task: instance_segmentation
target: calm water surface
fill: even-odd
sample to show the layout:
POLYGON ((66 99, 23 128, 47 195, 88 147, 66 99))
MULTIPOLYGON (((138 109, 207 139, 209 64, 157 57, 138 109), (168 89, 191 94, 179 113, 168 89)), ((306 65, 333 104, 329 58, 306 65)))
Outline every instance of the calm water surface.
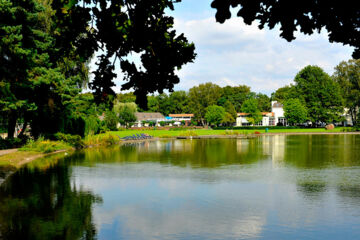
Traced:
POLYGON ((0 239, 205 239, 359 239, 360 231, 360 135, 314 135, 280 136, 263 136, 255 139, 189 140, 156 141, 105 149, 94 149, 76 153, 52 164, 54 160, 49 158, 30 164, 7 179, 0 188, 0 239))

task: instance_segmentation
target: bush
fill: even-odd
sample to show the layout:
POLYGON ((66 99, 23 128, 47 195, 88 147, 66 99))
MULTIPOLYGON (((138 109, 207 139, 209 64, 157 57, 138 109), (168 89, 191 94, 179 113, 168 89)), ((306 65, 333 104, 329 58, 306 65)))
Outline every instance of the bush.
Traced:
POLYGON ((100 121, 98 117, 94 116, 90 116, 85 119, 85 136, 90 135, 94 135, 99 133, 100 131, 100 121))
POLYGON ((85 137, 84 142, 85 144, 89 146, 98 145, 113 145, 118 143, 119 141, 118 137, 110 134, 101 134, 92 136, 90 135, 85 137))
POLYGON ((48 153, 60 150, 67 150, 71 148, 71 146, 65 142, 59 141, 44 140, 44 139, 45 138, 41 137, 35 141, 31 139, 23 146, 18 150, 21 151, 33 151, 37 152, 48 153))
POLYGON ((57 140, 65 142, 69 144, 73 147, 77 149, 80 149, 85 147, 85 144, 82 139, 79 135, 73 135, 61 133, 56 133, 55 136, 57 140))
POLYGON ((105 126, 111 131, 116 131, 117 129, 118 118, 117 118, 116 114, 112 111, 107 111, 105 114, 105 120, 104 118, 105 126))
POLYGON ((22 138, 12 138, 2 139, 0 136, 0 149, 7 149, 16 148, 20 147, 26 143, 27 139, 26 137, 22 138))

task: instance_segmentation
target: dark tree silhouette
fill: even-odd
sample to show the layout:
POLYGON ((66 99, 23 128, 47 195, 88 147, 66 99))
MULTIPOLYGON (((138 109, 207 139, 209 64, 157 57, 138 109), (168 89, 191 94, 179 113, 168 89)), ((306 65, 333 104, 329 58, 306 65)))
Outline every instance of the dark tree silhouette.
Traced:
POLYGON ((242 17, 245 23, 250 25, 255 20, 259 21, 259 28, 262 29, 266 26, 272 29, 279 23, 281 32, 280 36, 289 41, 295 40, 294 33, 299 29, 302 33, 311 35, 315 31, 319 31, 324 28, 329 32, 329 42, 337 42, 355 47, 353 54, 353 58, 360 59, 360 1, 351 1, 347 0, 343 1, 333 0, 294 0, 290 1, 286 0, 213 0, 211 6, 217 9, 216 18, 218 22, 222 23, 231 18, 230 8, 240 7, 237 16, 242 17))
POLYGON ((74 0, 70 1, 54 0, 52 6, 56 11, 56 23, 60 33, 58 38, 59 48, 65 51, 71 46, 76 46, 79 55, 88 58, 97 52, 103 53, 98 59, 94 82, 90 83, 90 88, 95 91, 95 99, 104 102, 109 95, 114 95, 113 86, 113 79, 118 76, 114 73, 115 64, 120 63, 121 69, 124 73, 126 83, 122 85, 122 90, 134 89, 134 93, 137 97, 136 101, 142 109, 147 109, 147 94, 157 91, 161 93, 166 89, 172 91, 174 86, 179 80, 174 71, 181 68, 185 64, 194 60, 195 56, 195 46, 186 39, 183 34, 178 35, 173 28, 173 18, 165 15, 165 9, 174 9, 173 0, 74 0), (131 57, 134 53, 139 54, 142 67, 137 66, 131 57))

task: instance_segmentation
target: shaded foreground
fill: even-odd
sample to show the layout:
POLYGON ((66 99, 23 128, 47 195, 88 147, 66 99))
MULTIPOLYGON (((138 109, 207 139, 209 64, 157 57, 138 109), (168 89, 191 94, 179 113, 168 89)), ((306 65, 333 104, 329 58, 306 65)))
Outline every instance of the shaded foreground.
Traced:
POLYGON ((44 161, 35 161, 9 177, 0 188, 0 231, 4 239, 91 239, 95 238, 102 239, 355 239, 360 232, 360 135, 310 135, 292 136, 278 135, 274 136, 263 136, 253 139, 212 139, 155 141, 139 143, 131 143, 111 148, 86 150, 53 162, 48 158, 44 161))

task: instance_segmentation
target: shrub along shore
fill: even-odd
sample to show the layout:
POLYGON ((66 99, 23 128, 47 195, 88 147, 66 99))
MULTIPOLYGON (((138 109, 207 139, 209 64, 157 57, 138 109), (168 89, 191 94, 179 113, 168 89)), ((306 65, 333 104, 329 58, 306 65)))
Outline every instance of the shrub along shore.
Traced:
POLYGON ((50 153, 67 152, 83 148, 103 146, 109 146, 125 142, 121 138, 134 135, 135 134, 146 134, 152 136, 156 139, 165 139, 181 137, 200 136, 213 138, 217 136, 224 138, 226 136, 232 137, 237 136, 259 135, 288 134, 330 134, 353 133, 354 129, 341 127, 330 130, 326 130, 322 128, 262 128, 234 129, 221 129, 217 130, 213 129, 188 129, 184 128, 162 129, 126 129, 119 131, 112 131, 95 135, 89 135, 84 138, 66 134, 56 134, 56 140, 47 140, 43 138, 39 138, 37 141, 30 140, 16 151, 12 151, 6 154, 1 154, 6 151, 0 150, 0 166, 12 166, 17 168, 33 160, 44 156, 50 153))

